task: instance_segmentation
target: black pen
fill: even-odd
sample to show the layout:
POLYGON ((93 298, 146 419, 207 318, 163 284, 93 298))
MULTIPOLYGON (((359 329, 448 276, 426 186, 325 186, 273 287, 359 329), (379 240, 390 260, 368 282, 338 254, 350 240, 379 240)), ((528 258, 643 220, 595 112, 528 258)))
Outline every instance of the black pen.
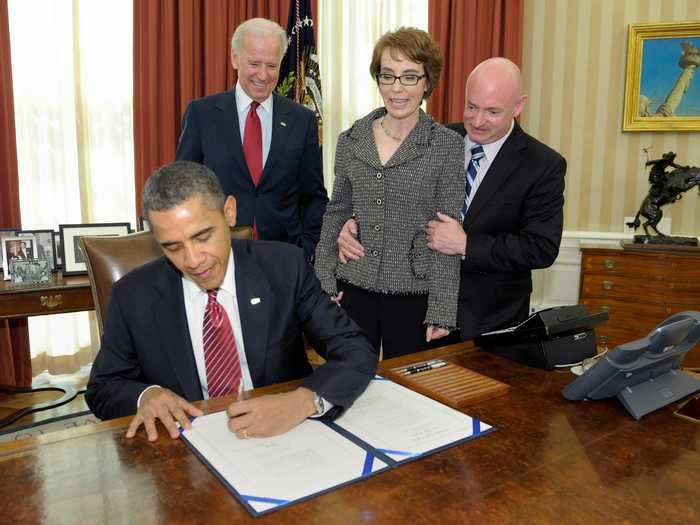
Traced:
POLYGON ((427 365, 433 365, 435 364, 444 362, 443 360, 439 359, 435 359, 427 361, 418 363, 407 367, 400 371, 403 373, 410 372, 419 368, 423 367, 427 365))
POLYGON ((432 364, 426 364, 415 367, 413 369, 405 371, 402 375, 410 375, 442 367, 447 365, 447 363, 443 361, 432 364))

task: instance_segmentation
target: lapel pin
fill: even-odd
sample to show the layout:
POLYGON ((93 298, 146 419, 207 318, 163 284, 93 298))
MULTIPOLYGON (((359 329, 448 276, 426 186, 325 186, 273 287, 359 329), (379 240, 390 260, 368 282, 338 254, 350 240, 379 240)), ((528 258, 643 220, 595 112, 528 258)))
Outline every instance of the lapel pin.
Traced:
POLYGON ((253 299, 252 297, 250 301, 251 305, 256 305, 260 303, 261 301, 262 300, 258 297, 254 297, 253 299))
POLYGON ((286 125, 286 122, 280 121, 280 125, 284 127, 286 127, 287 123, 286 125))

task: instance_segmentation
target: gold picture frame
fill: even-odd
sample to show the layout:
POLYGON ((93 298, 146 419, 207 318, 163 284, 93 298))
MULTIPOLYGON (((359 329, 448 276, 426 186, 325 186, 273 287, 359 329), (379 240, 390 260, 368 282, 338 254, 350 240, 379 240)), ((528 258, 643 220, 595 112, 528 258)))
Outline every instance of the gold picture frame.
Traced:
POLYGON ((700 75, 696 75, 700 69, 700 21, 630 24, 628 31, 627 61, 623 118, 623 131, 700 131, 700 75))

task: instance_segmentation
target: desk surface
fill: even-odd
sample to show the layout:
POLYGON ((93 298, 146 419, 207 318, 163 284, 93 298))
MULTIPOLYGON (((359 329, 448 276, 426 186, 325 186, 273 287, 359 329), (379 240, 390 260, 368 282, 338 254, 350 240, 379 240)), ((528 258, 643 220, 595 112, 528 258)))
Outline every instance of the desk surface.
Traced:
MULTIPOLYGON (((560 389, 574 377, 565 372, 548 372, 521 366, 484 352, 462 350, 459 345, 386 362, 385 367, 444 354, 447 359, 512 385, 509 394, 464 410, 498 428, 494 433, 268 515, 254 519, 180 440, 162 439, 150 444, 142 433, 130 441, 123 437, 129 418, 106 422, 87 428, 63 431, 21 442, 0 446, 0 465, 4 497, 3 517, 17 523, 53 522, 206 523, 342 524, 355 523, 620 523, 700 523, 700 425, 674 416, 672 405, 635 422, 616 400, 593 402, 568 402, 561 397, 560 389)), ((227 402, 221 399, 202 403, 206 410, 222 409, 227 402)), ((257 390, 258 394, 282 389, 278 386, 257 390)))

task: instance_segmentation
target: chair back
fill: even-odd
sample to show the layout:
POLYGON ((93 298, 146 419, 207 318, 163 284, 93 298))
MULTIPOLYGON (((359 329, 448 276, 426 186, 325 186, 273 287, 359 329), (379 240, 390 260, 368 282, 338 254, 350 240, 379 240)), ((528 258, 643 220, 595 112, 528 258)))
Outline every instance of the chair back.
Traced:
MULTIPOLYGON (((98 323, 99 331, 101 336, 109 305, 113 284, 130 271, 147 263, 163 255, 161 249, 150 230, 117 237, 97 236, 85 236, 80 239, 85 257, 98 323)), ((231 239, 252 239, 252 228, 248 226, 239 226, 231 228, 231 239)))

